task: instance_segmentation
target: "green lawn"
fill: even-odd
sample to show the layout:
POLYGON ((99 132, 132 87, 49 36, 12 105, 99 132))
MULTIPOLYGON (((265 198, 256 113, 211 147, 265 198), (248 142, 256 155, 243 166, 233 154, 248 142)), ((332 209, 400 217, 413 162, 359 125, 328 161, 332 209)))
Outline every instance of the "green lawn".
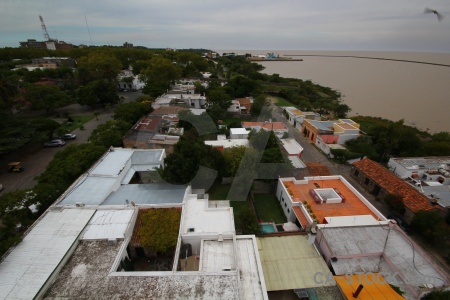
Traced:
POLYGON ((288 222, 279 203, 275 195, 267 194, 254 194, 255 202, 255 208, 259 219, 265 221, 265 222, 272 221, 276 223, 283 223, 288 222))
POLYGON ((274 97, 272 98, 276 98, 277 101, 276 101, 275 105, 278 106, 294 106, 294 104, 293 104, 286 99, 284 98, 278 97, 274 97))
POLYGON ((82 115, 80 116, 71 116, 71 118, 75 121, 71 122, 67 122, 63 123, 60 127, 62 131, 66 132, 70 132, 78 128, 87 122, 94 118, 94 115, 82 115))

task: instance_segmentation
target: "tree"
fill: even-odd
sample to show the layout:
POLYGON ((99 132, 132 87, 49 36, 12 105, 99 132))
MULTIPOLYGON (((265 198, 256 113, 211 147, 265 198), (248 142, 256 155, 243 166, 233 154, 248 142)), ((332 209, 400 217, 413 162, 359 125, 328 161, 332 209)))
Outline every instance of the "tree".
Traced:
POLYGON ((142 70, 140 76, 142 80, 146 82, 146 86, 142 89, 143 93, 147 94, 153 97, 157 97, 166 92, 169 87, 171 82, 175 80, 180 78, 181 74, 181 68, 173 64, 170 60, 160 57, 154 57, 149 61, 149 65, 146 69, 142 70))
POLYGON ((92 81, 97 80, 105 80, 109 82, 116 81, 118 74, 122 68, 121 62, 113 55, 109 53, 102 51, 96 51, 90 53, 86 56, 81 57, 77 60, 78 64, 77 71, 78 69, 78 77, 82 83, 86 84, 92 81))
POLYGON ((8 77, 2 74, 0 74, 0 110, 3 111, 7 111, 9 115, 10 114, 12 113, 12 99, 18 92, 18 82, 11 76, 8 77))
POLYGON ((121 103, 116 106, 114 111, 115 113, 113 117, 116 120, 122 120, 127 122, 131 124, 135 124, 140 118, 149 113, 153 111, 153 109, 150 103, 142 103, 134 101, 127 103, 121 103))
MULTIPOLYGON (((174 151, 167 156, 164 162, 164 168, 159 170, 161 177, 168 182, 174 184, 185 184, 192 181, 201 167, 202 167, 217 171, 217 175, 222 177, 223 169, 225 164, 222 154, 217 150, 204 144, 203 140, 192 138, 188 138, 185 134, 174 147, 174 151)), ((209 175, 207 174, 198 174, 201 175, 209 175)))
POLYGON ((334 113, 337 118, 346 118, 348 113, 352 110, 351 109, 348 105, 344 104, 338 104, 334 110, 334 113))
POLYGON ((35 127, 37 132, 41 132, 44 134, 46 134, 48 139, 52 139, 54 132, 60 127, 59 123, 51 119, 37 119, 32 121, 32 123, 35 127))
POLYGON ((82 105, 87 105, 93 107, 99 107, 97 106, 105 107, 108 105, 114 104, 119 102, 119 98, 116 91, 116 85, 114 82, 110 82, 103 80, 97 80, 90 82, 84 86, 80 86, 77 90, 77 95, 78 103, 82 105))
POLYGON ((438 290, 434 291, 433 291, 420 298, 422 300, 449 300, 450 298, 450 291, 438 290))
POLYGON ((268 149, 275 148, 279 147, 278 140, 273 131, 260 130, 259 132, 253 131, 250 132, 249 136, 249 140, 252 147, 258 150, 263 150, 268 149))
POLYGON ((70 99, 67 94, 62 91, 56 86, 47 85, 41 84, 31 84, 26 86, 24 94, 25 99, 31 103, 31 108, 34 110, 39 110, 43 109, 47 112, 53 112, 57 108, 65 106, 70 103, 70 99))
POLYGON ((420 211, 415 214, 411 225, 413 232, 417 233, 427 241, 432 243, 439 241, 445 241, 450 234, 449 228, 442 217, 435 211, 420 211))
POLYGON ((254 212, 251 208, 247 206, 239 212, 236 218, 236 227, 242 230, 242 234, 249 234, 262 235, 262 231, 257 220, 256 216, 254 212))
POLYGON ((122 138, 126 132, 130 129, 132 125, 126 121, 120 120, 111 120, 99 125, 96 129, 94 129, 90 137, 89 136, 89 141, 94 144, 106 148, 111 146, 118 147, 122 146, 122 138))

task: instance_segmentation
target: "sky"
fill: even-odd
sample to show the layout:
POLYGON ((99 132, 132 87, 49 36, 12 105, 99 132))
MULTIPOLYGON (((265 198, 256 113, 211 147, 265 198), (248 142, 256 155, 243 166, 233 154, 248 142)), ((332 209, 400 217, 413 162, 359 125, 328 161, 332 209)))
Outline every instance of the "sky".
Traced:
POLYGON ((216 50, 329 50, 441 52, 450 54, 450 1, 446 0, 286 0, 259 1, 249 0, 228 0, 224 1, 208 0, 63 0, 0 0, 0 47, 18 47, 20 42, 28 39, 45 40, 38 15, 43 18, 50 37, 77 45, 110 45, 119 46, 126 42, 151 48, 203 48, 216 50), (440 23, 435 14, 424 14, 425 7, 433 8, 445 16, 440 23))

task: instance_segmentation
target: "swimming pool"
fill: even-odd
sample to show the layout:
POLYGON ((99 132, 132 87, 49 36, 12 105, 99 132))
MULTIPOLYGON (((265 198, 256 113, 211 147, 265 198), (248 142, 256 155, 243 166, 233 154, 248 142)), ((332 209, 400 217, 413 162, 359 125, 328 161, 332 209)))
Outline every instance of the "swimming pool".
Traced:
POLYGON ((264 223, 260 224, 261 228, 264 233, 272 233, 277 232, 277 231, 273 223, 264 223))

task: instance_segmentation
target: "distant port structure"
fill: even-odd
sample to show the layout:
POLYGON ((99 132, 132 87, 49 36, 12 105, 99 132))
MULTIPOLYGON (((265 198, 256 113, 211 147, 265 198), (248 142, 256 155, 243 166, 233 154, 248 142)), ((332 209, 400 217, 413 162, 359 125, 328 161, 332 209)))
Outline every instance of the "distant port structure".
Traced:
POLYGON ((247 56, 247 60, 254 61, 302 61, 304 60, 300 58, 294 59, 291 57, 285 56, 281 56, 272 52, 265 54, 249 55, 245 55, 247 56))

